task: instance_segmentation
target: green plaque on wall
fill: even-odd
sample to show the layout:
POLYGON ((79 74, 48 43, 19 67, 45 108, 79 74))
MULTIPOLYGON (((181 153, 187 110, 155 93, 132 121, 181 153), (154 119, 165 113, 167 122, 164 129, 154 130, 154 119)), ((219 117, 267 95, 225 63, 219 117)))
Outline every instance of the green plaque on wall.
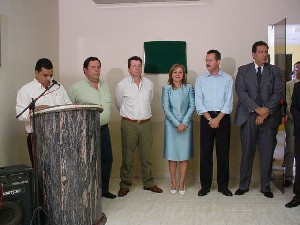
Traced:
POLYGON ((186 45, 186 41, 151 41, 149 42, 144 42, 145 60, 145 64, 144 73, 169 73, 170 68, 175 64, 181 64, 185 66, 187 72, 187 68, 186 45))

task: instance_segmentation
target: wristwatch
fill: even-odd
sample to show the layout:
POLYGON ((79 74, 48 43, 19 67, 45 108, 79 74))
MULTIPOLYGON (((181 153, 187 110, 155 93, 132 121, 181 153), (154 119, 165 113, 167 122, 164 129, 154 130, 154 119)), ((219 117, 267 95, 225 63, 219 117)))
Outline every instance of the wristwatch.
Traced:
POLYGON ((211 116, 209 119, 208 117, 208 121, 212 120, 211 116))

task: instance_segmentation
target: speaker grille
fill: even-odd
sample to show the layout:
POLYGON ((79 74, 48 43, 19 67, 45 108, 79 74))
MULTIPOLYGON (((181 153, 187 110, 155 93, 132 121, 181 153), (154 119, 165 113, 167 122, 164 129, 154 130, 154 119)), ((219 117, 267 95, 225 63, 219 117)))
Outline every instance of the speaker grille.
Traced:
POLYGON ((7 201, 2 203, 2 207, 0 209, 0 216, 1 220, 0 221, 0 225, 20 225, 23 217, 23 211, 20 205, 16 202, 7 201))
POLYGON ((0 170, 0 183, 4 187, 0 190, 2 198, 2 204, 0 210, 0 225, 29 225, 32 218, 33 206, 32 183, 32 169, 25 165, 13 165, 15 166, 1 167, 0 170))

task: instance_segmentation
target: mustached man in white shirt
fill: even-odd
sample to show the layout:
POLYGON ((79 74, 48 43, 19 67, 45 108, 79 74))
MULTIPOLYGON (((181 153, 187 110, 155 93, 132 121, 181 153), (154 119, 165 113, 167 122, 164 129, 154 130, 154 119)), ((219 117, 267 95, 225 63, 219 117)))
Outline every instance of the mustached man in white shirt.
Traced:
MULTIPOLYGON (((37 98, 50 86, 52 82, 53 70, 53 66, 51 60, 44 58, 42 58, 37 61, 35 68, 35 76, 34 80, 24 85, 18 92, 16 102, 16 114, 18 115, 33 101, 31 100, 37 98)), ((63 86, 56 84, 51 87, 47 92, 36 101, 35 106, 35 110, 39 110, 51 106, 68 104, 72 104, 63 86)), ((28 134, 27 139, 27 143, 31 162, 33 167, 34 158, 33 141, 32 115, 31 110, 27 109, 18 119, 25 122, 25 127, 28 134)))

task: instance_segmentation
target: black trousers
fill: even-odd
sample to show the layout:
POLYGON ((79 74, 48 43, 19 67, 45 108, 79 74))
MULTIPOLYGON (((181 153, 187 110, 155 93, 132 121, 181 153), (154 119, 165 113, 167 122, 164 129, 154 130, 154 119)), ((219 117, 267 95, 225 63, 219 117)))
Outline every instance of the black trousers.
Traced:
MULTIPOLYGON (((229 159, 230 137, 230 115, 226 114, 222 119, 219 124, 219 128, 211 128, 209 124, 207 119, 203 116, 201 116, 200 127, 200 180, 202 188, 210 188, 212 183, 213 169, 213 151, 214 143, 216 143, 217 170, 217 182, 219 188, 227 188, 229 180, 229 159)), ((211 117, 214 118, 217 116, 217 113, 213 114, 211 112, 211 117)))
POLYGON ((32 168, 33 166, 34 168, 34 158, 33 143, 33 134, 31 133, 29 133, 27 137, 27 145, 30 158, 32 168))
POLYGON ((294 195, 295 193, 295 198, 299 199, 300 201, 300 137, 295 137, 294 142, 294 146, 295 162, 296 168, 295 179, 293 189, 294 195))
POLYGON ((102 192, 108 192, 109 188, 109 183, 112 167, 113 159, 111 142, 110 133, 108 125, 107 124, 102 126, 101 127, 101 172, 102 188, 102 192))

